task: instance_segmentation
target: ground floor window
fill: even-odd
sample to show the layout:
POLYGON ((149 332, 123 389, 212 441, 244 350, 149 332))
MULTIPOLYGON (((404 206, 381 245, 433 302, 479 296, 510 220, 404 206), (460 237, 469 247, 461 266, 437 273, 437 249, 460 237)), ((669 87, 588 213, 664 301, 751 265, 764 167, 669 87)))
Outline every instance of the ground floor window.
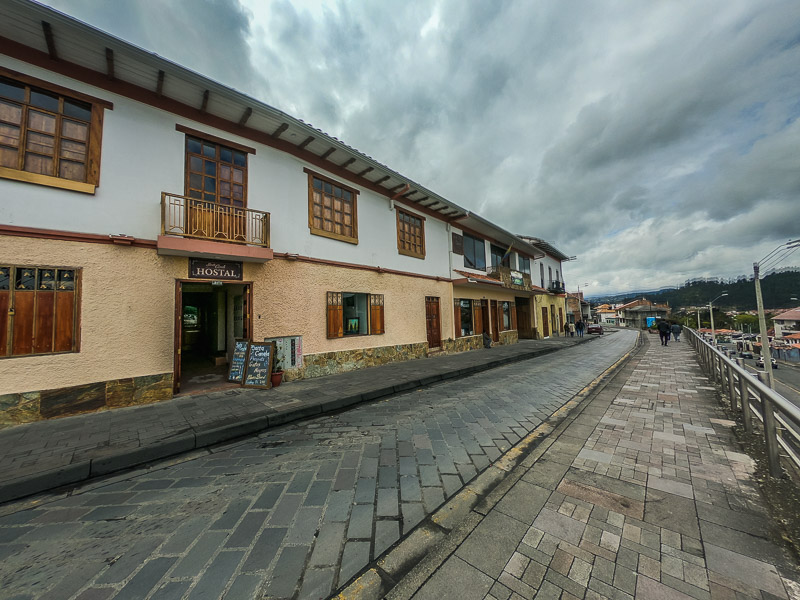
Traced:
POLYGON ((384 296, 380 294, 374 294, 354 292, 327 292, 327 338, 333 338, 351 336, 381 334, 385 333, 384 322, 384 296))
POLYGON ((455 309, 456 325, 458 329, 457 333, 457 337, 469 336, 475 334, 473 301, 468 299, 455 299, 455 309))
POLYGON ((0 265, 0 356, 16 356, 78 351, 79 278, 80 270, 75 268, 4 266, 0 265))

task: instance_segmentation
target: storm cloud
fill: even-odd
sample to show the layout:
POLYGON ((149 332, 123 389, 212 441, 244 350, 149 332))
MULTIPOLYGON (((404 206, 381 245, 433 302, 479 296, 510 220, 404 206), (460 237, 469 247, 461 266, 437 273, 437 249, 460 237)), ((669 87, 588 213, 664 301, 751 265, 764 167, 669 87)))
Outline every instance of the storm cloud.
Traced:
POLYGON ((777 245, 800 236, 800 4, 792 0, 761 2, 726 0, 688 3, 619 1, 463 2, 454 0, 364 1, 167 0, 158 4, 131 0, 103 3, 86 0, 50 0, 55 8, 211 77, 307 121, 448 198, 514 232, 541 237, 578 260, 564 266, 568 289, 589 282, 588 294, 667 286, 695 277, 740 275, 777 245))

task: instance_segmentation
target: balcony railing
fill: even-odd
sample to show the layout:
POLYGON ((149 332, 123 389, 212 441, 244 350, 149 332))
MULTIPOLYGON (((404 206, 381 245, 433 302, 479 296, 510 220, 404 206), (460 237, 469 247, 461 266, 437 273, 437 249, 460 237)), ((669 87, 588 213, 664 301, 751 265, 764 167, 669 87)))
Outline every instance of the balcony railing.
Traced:
POLYGON ((550 281, 547 287, 547 290, 552 293, 565 293, 565 287, 564 283, 556 280, 552 280, 554 281, 550 281))
POLYGON ((162 210, 162 234, 232 243, 270 247, 270 214, 266 212, 245 208, 224 205, 173 194, 162 192, 161 204, 162 210))
POLYGON ((489 266, 487 270, 487 275, 502 282, 504 286, 509 288, 530 290, 532 285, 530 274, 514 271, 508 267, 502 266, 489 266), (520 278, 516 277, 520 274, 520 278))

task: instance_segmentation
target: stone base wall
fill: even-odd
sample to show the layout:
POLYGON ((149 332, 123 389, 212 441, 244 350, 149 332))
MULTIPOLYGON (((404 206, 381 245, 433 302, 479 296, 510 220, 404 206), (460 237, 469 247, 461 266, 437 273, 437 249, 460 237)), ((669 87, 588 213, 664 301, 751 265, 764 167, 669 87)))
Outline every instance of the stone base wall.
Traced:
POLYGON ((398 361, 404 361, 425 358, 428 353, 428 346, 426 342, 420 343, 348 350, 307 355, 303 356, 303 368, 288 370, 284 373, 284 380, 289 381, 315 377, 351 371, 368 367, 378 366, 398 361))
POLYGON ((46 419, 62 417, 107 409, 159 402, 173 397, 173 373, 160 374, 100 382, 56 389, 0 395, 0 428, 46 419))
POLYGON ((514 330, 504 331, 499 333, 499 343, 505 345, 514 344, 518 343, 519 338, 518 335, 518 331, 514 330))
POLYGON ((442 340, 442 349, 444 353, 450 354, 479 349, 483 348, 483 340, 481 335, 472 335, 453 339, 442 340))

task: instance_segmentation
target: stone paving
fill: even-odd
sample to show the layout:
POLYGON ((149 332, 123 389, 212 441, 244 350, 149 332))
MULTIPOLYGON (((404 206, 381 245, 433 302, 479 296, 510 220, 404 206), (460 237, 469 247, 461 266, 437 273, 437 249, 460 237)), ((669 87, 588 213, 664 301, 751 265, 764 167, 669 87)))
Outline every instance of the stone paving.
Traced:
POLYGON ((69 493, 54 494, 2 506, 0 521, 0 587, 2 598, 103 600, 109 598, 324 598, 350 580, 481 472, 500 462, 509 449, 628 352, 636 341, 636 332, 622 330, 550 354, 435 385, 267 431, 257 437, 180 457, 168 463, 87 483, 69 493))
POLYGON ((421 586, 397 586, 387 598, 519 600, 525 598, 573 600, 616 599, 727 600, 800 598, 800 578, 795 558, 780 543, 780 531, 769 518, 753 475, 754 462, 738 451, 728 421, 716 401, 715 389, 701 373, 690 345, 676 342, 664 347, 646 340, 646 349, 621 370, 611 383, 588 405, 532 465, 519 465, 513 475, 519 478, 500 501, 486 512, 449 555, 420 570, 433 573, 421 586))

